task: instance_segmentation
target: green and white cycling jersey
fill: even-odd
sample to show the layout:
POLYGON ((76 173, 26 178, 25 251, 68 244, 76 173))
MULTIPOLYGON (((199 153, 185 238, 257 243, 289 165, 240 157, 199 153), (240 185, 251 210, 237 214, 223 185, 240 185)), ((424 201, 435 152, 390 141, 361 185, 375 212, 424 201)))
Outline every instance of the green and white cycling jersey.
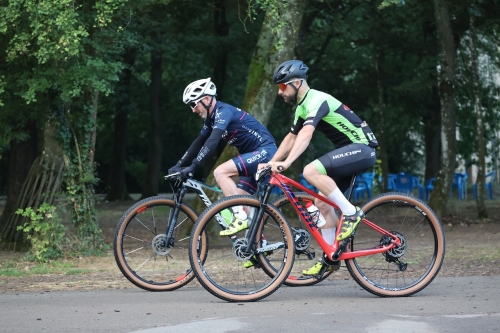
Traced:
POLYGON ((350 108, 343 104, 332 96, 326 93, 312 89, 309 89, 297 105, 294 122, 290 133, 297 135, 303 126, 310 125, 314 126, 316 130, 323 132, 330 141, 338 148, 354 143, 359 143, 372 146, 368 140, 363 130, 363 126, 371 133, 366 123, 361 120, 350 108))

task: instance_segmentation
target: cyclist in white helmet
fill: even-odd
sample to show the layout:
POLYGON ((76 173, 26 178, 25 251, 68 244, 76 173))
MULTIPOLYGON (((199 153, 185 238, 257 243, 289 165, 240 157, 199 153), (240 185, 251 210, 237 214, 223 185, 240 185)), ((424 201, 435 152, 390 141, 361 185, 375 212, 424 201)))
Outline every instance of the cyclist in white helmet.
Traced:
MULTIPOLYGON (((212 155, 221 139, 238 149, 239 155, 220 165, 214 171, 215 179, 225 196, 241 194, 254 194, 257 186, 253 176, 256 172, 258 164, 268 162, 272 157, 277 149, 274 139, 265 126, 245 111, 225 103, 216 100, 216 87, 210 78, 194 81, 185 88, 183 96, 183 102, 191 107, 192 111, 204 119, 204 125, 200 133, 176 165, 169 169, 169 174, 181 172, 182 176, 192 175, 198 166, 202 164, 208 157, 212 155), (238 185, 232 180, 233 176, 241 176, 238 185)), ((248 220, 242 207, 233 208, 234 219, 227 230, 221 232, 222 236, 248 227, 248 220)))

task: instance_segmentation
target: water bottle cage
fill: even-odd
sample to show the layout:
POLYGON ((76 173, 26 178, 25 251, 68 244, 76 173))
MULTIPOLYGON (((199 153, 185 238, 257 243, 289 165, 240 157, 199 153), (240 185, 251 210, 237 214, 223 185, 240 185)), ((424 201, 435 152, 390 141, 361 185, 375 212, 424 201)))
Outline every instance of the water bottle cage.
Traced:
POLYGON ((320 211, 318 210, 314 212, 309 212, 309 215, 313 223, 317 224, 319 220, 319 217, 320 211))

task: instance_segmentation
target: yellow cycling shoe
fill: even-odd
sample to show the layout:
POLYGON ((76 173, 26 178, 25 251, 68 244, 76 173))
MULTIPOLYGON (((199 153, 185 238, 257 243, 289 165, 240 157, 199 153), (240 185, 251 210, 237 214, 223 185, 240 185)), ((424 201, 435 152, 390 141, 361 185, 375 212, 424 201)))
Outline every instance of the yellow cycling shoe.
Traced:
POLYGON ((354 207, 356 208, 356 213, 352 215, 343 215, 342 229, 337 238, 338 242, 346 239, 349 238, 356 229, 357 225, 364 219, 365 215, 363 211, 358 207, 354 207))
MULTIPOLYGON (((325 265, 322 260, 320 260, 312 267, 306 270, 303 270, 302 273, 305 276, 314 276, 319 274, 323 265, 325 265)), ((333 265, 328 266, 325 272, 327 272, 337 270, 340 268, 340 261, 338 261, 333 265)))
POLYGON ((229 236, 235 234, 240 231, 248 228, 249 218, 242 220, 238 218, 234 218, 236 219, 229 225, 227 229, 220 231, 220 236, 229 236))

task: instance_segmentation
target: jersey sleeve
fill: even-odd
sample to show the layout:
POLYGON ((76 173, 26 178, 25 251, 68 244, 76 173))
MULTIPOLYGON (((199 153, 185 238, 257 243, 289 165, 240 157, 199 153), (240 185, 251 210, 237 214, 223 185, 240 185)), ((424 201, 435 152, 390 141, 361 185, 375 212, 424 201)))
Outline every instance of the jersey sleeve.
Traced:
POLYGON ((295 119, 294 123, 291 128, 290 133, 295 134, 293 135, 298 135, 299 132, 302 128, 305 120, 299 117, 296 119, 295 119))
POLYGON ((220 140, 225 132, 224 130, 214 128, 210 136, 205 142, 204 144, 199 151, 197 157, 191 162, 197 166, 201 165, 209 156, 211 156, 216 149, 220 140))
POLYGON ((314 107, 312 110, 308 111, 303 125, 311 125, 315 127, 316 129, 316 127, 321 120, 330 112, 330 109, 327 101, 325 99, 318 108, 314 107))

